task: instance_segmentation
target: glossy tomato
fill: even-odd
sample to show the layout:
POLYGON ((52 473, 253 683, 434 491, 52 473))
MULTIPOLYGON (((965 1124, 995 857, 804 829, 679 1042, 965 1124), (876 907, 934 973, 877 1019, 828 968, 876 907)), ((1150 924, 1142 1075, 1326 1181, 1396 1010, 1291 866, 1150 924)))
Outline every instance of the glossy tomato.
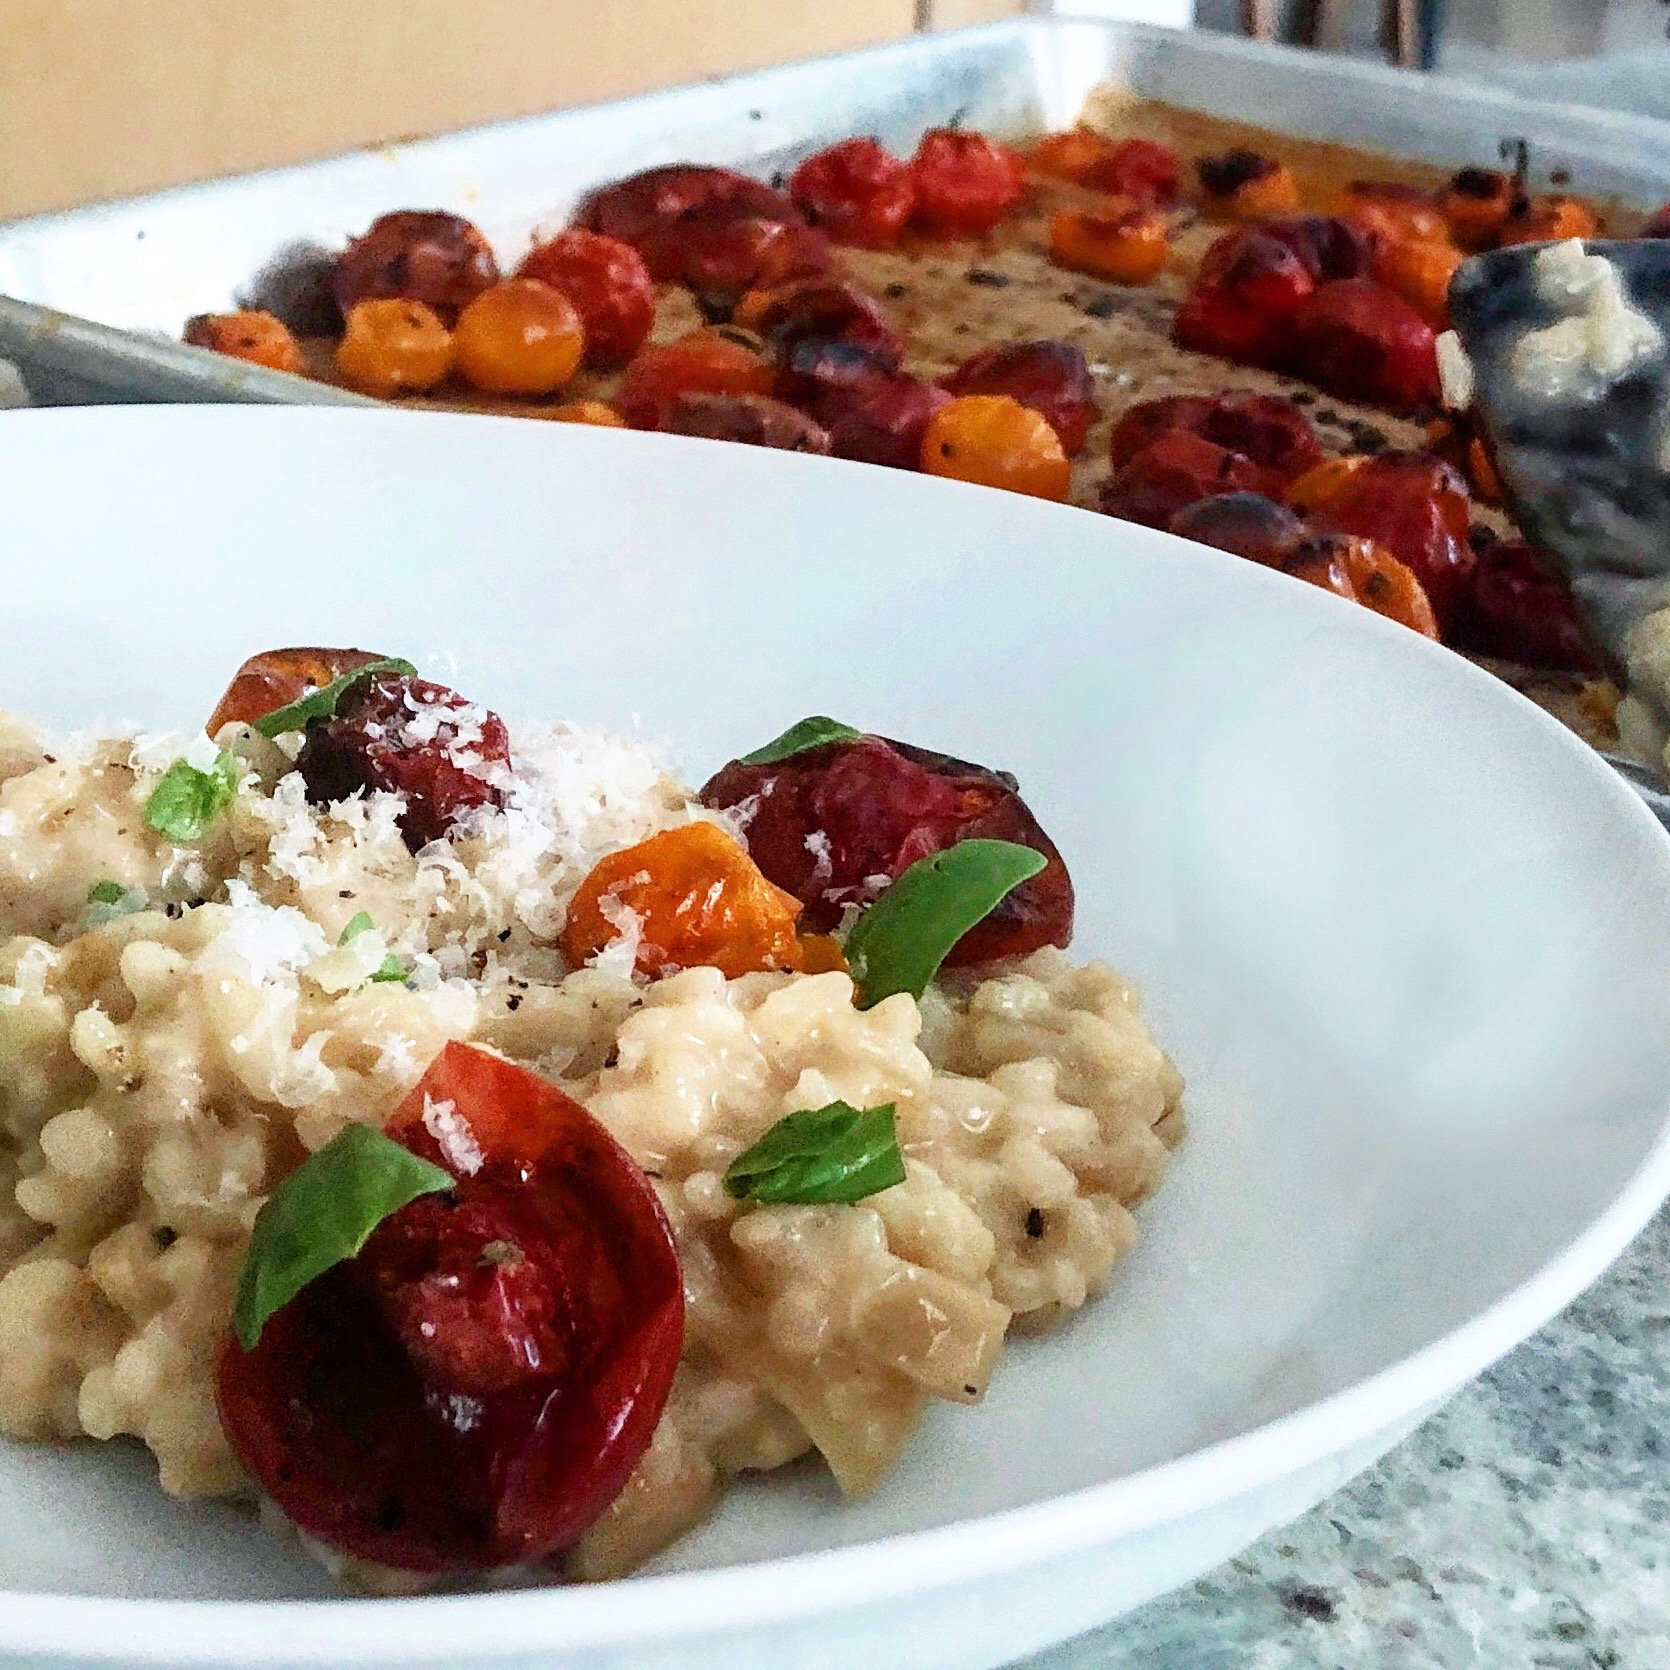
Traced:
POLYGON ((535 246, 523 260, 518 276, 536 279, 565 294, 580 317, 584 329, 585 361, 591 367, 606 369, 625 364, 640 347, 654 322, 655 300, 651 278, 638 252, 627 243, 581 228, 570 228, 535 246))
POLYGON ((828 929, 838 924, 847 905, 862 905, 913 863, 965 838, 995 838, 1033 847, 1048 859, 1046 868, 1011 892, 993 913, 962 937, 946 960, 951 964, 969 964, 1070 942, 1074 894, 1065 861, 1018 794, 1014 778, 974 764, 872 735, 854 741, 825 744, 768 765, 728 764, 700 791, 703 804, 720 809, 754 804, 745 833, 750 855, 768 879, 803 902, 805 928, 828 929))
POLYGON ((967 238, 987 233, 1017 205, 1025 193, 1025 165, 1018 153, 975 132, 937 128, 925 134, 911 163, 916 192, 915 221, 924 231, 941 236, 967 238))
POLYGON ((789 193, 811 221, 840 243, 879 248, 895 244, 915 205, 916 190, 911 166, 893 157, 872 137, 854 137, 824 149, 802 163, 789 180, 789 193))
POLYGON ((681 1353, 683 1282, 670 1228, 645 1173, 586 1110, 540 1077, 473 1046, 450 1042, 394 1116, 387 1134, 458 1179, 452 1192, 420 1197, 383 1220, 358 1257, 327 1272, 275 1314, 252 1352, 229 1336, 218 1365, 218 1403, 227 1438, 256 1482, 304 1533, 346 1554, 398 1569, 435 1574, 531 1564, 570 1548, 622 1489, 659 1421, 681 1353))

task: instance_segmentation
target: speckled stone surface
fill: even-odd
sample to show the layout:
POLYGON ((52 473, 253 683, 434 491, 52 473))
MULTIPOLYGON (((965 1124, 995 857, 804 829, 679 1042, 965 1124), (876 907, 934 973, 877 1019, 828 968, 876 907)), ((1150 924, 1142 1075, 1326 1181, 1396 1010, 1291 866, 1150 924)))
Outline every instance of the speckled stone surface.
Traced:
POLYGON ((1598 1286, 1439 1413, 1368 1473, 1308 1514, 1189 1587, 1093 1634, 1026 1661, 1017 1670, 1469 1670, 1670 1670, 1670 1213, 1667 1209, 1598 1286))

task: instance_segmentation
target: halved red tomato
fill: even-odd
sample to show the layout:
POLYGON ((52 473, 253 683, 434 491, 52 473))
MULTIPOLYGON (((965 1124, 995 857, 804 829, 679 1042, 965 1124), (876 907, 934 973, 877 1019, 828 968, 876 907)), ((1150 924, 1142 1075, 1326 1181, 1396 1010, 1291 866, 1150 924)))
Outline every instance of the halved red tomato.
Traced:
POLYGON ((672 1234, 648 1178, 586 1109, 537 1075, 473 1046, 450 1042, 398 1110, 386 1133, 458 1179, 454 1191, 422 1196, 385 1218, 357 1257, 327 1272, 271 1317, 253 1352, 228 1336, 218 1368, 218 1406, 229 1441, 252 1476, 303 1532, 358 1558, 417 1572, 467 1571, 538 1562, 572 1546, 624 1486, 661 1416, 681 1350, 683 1284, 672 1234))

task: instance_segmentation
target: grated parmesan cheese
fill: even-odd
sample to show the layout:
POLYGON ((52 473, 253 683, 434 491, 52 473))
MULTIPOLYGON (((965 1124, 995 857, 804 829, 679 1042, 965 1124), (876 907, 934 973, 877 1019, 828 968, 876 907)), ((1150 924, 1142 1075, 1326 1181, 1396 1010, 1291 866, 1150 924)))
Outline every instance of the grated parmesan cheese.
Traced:
POLYGON ((484 1162, 484 1156, 467 1123, 458 1115, 455 1103, 449 1100, 437 1102, 426 1094, 422 1119, 425 1128, 437 1143, 451 1168, 469 1177, 479 1172, 484 1162))

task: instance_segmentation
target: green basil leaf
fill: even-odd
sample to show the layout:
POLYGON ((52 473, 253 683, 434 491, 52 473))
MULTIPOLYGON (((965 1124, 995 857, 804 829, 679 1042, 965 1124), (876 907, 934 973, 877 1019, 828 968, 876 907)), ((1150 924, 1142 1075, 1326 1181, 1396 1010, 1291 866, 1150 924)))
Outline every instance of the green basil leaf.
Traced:
POLYGON ((122 883, 112 880, 106 879, 94 882, 87 891, 86 902, 90 904, 117 905, 122 902, 128 890, 122 883))
POLYGON ((453 1189, 457 1179, 369 1126, 352 1123, 278 1185, 260 1209, 240 1275, 233 1315, 234 1330, 245 1351, 254 1349, 269 1318, 327 1270, 357 1254, 377 1226, 392 1213, 420 1195, 453 1189))
POLYGON ((303 730, 314 720, 334 718, 343 695, 367 680, 391 673, 415 677, 417 669, 409 662, 399 658, 387 658, 370 662, 349 671, 292 702, 255 720, 252 727, 264 737, 275 738, 284 733, 303 730))
POLYGON ((858 740, 863 733, 846 724, 824 716, 811 716, 796 723, 774 740, 740 759, 740 764, 753 765, 775 763, 799 753, 833 742, 858 740))
POLYGON ((176 761, 162 777, 146 802, 145 818, 148 825, 178 845, 198 840, 209 823, 231 802, 241 773, 237 759, 229 752, 221 750, 209 771, 198 770, 183 759, 176 761))
POLYGON ((375 928, 374 920, 368 912, 361 910, 354 915, 343 928, 337 942, 339 946, 345 945, 358 936, 375 928))
POLYGON ((731 1195, 764 1203, 851 1203, 905 1181, 905 1169, 897 1138, 893 1103, 861 1110, 838 1100, 819 1109, 797 1111, 786 1116, 732 1163, 723 1177, 724 1186, 731 1195))
POLYGON ((369 976, 370 981, 374 983, 404 982, 408 978, 409 972, 403 960, 397 955, 389 953, 376 971, 369 976))
POLYGON ((972 839, 959 842, 910 866, 858 917, 843 946, 863 1008, 901 991, 919 999, 948 954, 966 932, 989 915, 1014 888, 1046 867, 1046 857, 1031 847, 999 840, 972 839))

